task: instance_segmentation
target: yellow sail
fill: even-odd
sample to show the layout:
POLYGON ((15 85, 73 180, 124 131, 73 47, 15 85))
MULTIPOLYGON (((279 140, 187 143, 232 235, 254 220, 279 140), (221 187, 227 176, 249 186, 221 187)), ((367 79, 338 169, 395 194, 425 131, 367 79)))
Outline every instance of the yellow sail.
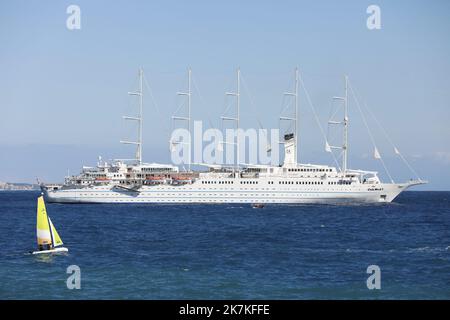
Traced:
POLYGON ((52 245, 52 237, 51 235, 49 222, 43 198, 43 196, 38 197, 37 208, 37 239, 38 245, 45 245, 49 244, 52 245))
POLYGON ((63 243, 53 224, 50 218, 49 217, 49 221, 51 229, 51 230, 53 241, 53 246, 56 247, 62 245, 63 243))
POLYGON ((37 239, 38 245, 50 245, 51 248, 62 245, 63 243, 59 235, 50 219, 47 214, 43 196, 38 197, 37 210, 37 239))

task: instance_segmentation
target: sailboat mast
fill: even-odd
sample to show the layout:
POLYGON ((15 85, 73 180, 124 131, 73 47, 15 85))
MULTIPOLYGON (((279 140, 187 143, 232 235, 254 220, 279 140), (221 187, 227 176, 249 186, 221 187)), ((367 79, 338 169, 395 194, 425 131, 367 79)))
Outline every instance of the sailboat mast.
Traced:
POLYGON ((50 234, 51 242, 51 248, 54 248, 54 238, 53 231, 51 227, 50 219, 47 213, 47 221, 50 234))
POLYGON ((344 174, 345 174, 347 170, 348 152, 348 77, 349 76, 345 75, 345 88, 344 109, 344 119, 343 124, 344 128, 343 133, 344 137, 343 152, 343 170, 344 174))

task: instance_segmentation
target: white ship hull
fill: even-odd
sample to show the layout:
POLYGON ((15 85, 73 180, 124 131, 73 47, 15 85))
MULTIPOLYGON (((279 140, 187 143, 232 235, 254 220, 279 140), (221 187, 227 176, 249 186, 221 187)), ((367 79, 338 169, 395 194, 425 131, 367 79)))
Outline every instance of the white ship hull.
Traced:
POLYGON ((97 186, 74 189, 44 190, 45 196, 48 202, 65 203, 163 203, 167 204, 232 203, 264 203, 285 204, 351 202, 391 202, 404 190, 415 183, 411 182, 402 184, 386 184, 370 185, 364 184, 323 188, 311 188, 280 187, 275 188, 271 185, 263 185, 233 188, 221 186, 205 188, 196 184, 180 186, 142 186, 138 191, 124 190, 107 186, 97 186))

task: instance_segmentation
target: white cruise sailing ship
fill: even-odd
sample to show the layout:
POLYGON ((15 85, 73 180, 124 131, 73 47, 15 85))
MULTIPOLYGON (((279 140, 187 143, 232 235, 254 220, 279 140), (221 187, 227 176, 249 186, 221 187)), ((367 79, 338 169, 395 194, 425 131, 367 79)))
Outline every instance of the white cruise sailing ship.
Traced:
MULTIPOLYGON (((41 184, 41 188, 48 202, 70 203, 138 203, 195 204, 208 203, 212 204, 229 203, 272 204, 376 202, 391 202, 403 191, 411 186, 426 183, 419 178, 402 183, 382 182, 375 171, 355 170, 347 168, 348 146, 348 79, 346 78, 344 97, 334 97, 343 102, 344 117, 339 121, 331 120, 328 125, 338 125, 343 127, 343 142, 341 146, 332 146, 326 141, 326 151, 330 152, 334 149, 339 149, 342 163, 335 166, 297 163, 297 150, 298 134, 297 130, 299 74, 297 68, 295 74, 295 90, 286 94, 294 98, 295 114, 291 117, 280 117, 280 120, 292 121, 294 130, 283 135, 284 159, 281 165, 239 164, 239 152, 237 156, 236 165, 229 166, 213 164, 202 164, 207 170, 182 170, 177 166, 169 164, 147 163, 142 162, 142 132, 143 70, 139 69, 139 90, 131 93, 139 98, 139 116, 123 118, 138 122, 138 142, 122 141, 122 143, 133 144, 137 146, 136 157, 133 161, 119 160, 104 162, 100 158, 96 167, 84 167, 79 175, 67 177, 62 185, 41 184)), ((190 127, 191 70, 189 70, 188 92, 179 93, 188 97, 188 116, 180 119, 187 121, 190 127)), ((236 118, 222 118, 236 121, 239 127, 239 88, 240 70, 237 74, 237 91, 233 94, 238 99, 236 118)), ((394 145, 395 152, 413 170, 394 145)), ((375 146, 374 157, 380 160, 380 155, 375 146)))

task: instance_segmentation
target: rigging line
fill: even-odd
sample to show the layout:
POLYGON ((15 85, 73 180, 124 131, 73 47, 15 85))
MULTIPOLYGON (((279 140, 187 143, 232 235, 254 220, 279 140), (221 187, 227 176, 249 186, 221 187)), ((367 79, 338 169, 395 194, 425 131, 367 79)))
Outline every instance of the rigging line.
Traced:
MULTIPOLYGON (((223 101, 224 109, 222 113, 221 112, 221 116, 226 116, 228 111, 228 110, 232 108, 234 104, 234 103, 230 101, 233 100, 234 101, 236 99, 229 99, 228 94, 227 96, 226 92, 234 92, 235 89, 233 88, 234 82, 234 78, 230 80, 229 81, 228 85, 224 87, 224 90, 221 90, 225 93, 223 96, 223 101), (229 89, 232 88, 234 89, 229 89)), ((223 125, 223 119, 221 122, 222 122, 223 125)))
POLYGON ((280 113, 281 115, 285 114, 285 111, 289 109, 292 105, 293 104, 291 100, 293 99, 288 99, 288 101, 286 104, 286 95, 283 94, 282 105, 283 106, 285 107, 283 108, 282 109, 280 113))
MULTIPOLYGON (((283 119, 280 119, 284 116, 287 117, 292 115, 286 112, 288 110, 293 106, 294 102, 294 100, 290 98, 285 94, 283 93, 282 95, 280 116, 278 119, 278 126, 281 131, 282 127, 283 119)), ((294 89, 291 87, 295 87, 290 79, 285 87, 289 92, 294 89)), ((290 131, 293 131, 293 125, 292 121, 289 121, 289 125, 287 128, 286 133, 290 131)), ((299 123, 298 119, 294 120, 297 122, 297 128, 299 123)), ((296 137, 297 140, 300 137, 296 137)))
POLYGON ((157 104, 152 91, 148 81, 147 80, 146 75, 145 77, 145 73, 143 76, 146 87, 148 90, 149 91, 152 102, 158 114, 162 117, 162 115, 157 104))
MULTIPOLYGON (((122 134, 124 134, 125 139, 131 140, 135 140, 134 134, 139 126, 136 124, 127 124, 127 121, 122 120, 121 123, 121 129, 123 129, 122 134)), ((127 105, 125 112, 127 112, 124 114, 134 115, 139 104, 137 100, 129 95, 128 94, 129 97, 127 105)), ((132 86, 130 87, 128 91, 132 92, 136 91, 136 87, 138 87, 139 83, 139 74, 137 74, 134 79, 132 86)))
MULTIPOLYGON (((236 89, 227 89, 232 87, 233 85, 234 80, 230 80, 230 81, 227 87, 225 87, 223 99, 224 106, 225 106, 224 110, 221 114, 220 120, 222 132, 223 132, 225 125, 224 126, 225 121, 221 118, 227 116, 231 117, 236 117, 238 116, 237 107, 237 101, 236 96, 229 98, 229 96, 226 92, 234 92, 234 94, 237 94, 237 91, 235 92, 236 89), (235 106, 236 110, 230 114, 227 112, 235 106)), ((237 125, 238 124, 236 121, 236 129, 240 129, 237 125)), ((242 79, 241 72, 239 78, 240 79, 242 79)))
MULTIPOLYGON (((287 95, 282 93, 280 117, 284 115, 286 110, 287 110, 291 107, 293 103, 293 99, 289 99, 287 95)), ((290 79, 284 87, 284 88, 288 88, 287 91, 290 91, 296 88, 292 80, 290 79)))
MULTIPOLYGON (((329 110, 330 110, 329 113, 328 119, 333 119, 331 118, 332 116, 333 106, 332 101, 330 101, 329 110)), ((331 126, 327 125, 327 131, 326 135, 327 139, 326 139, 328 142, 330 131, 330 127, 331 126)))
MULTIPOLYGON (((223 101, 224 109, 219 119, 220 126, 220 130, 222 134, 227 130, 224 119, 221 118, 226 116, 228 111, 233 105, 233 104, 228 97, 229 96, 225 93, 228 92, 230 87, 232 86, 233 80, 231 80, 228 84, 224 89, 225 94, 223 96, 223 101)), ((227 149, 229 144, 237 145, 234 143, 234 139, 233 138, 233 142, 229 143, 227 139, 226 133, 222 140, 219 143, 224 151, 225 146, 227 149)), ((235 168, 234 166, 233 164, 233 168, 235 168)), ((231 91, 233 90, 232 88, 231 91)), ((225 162, 227 161, 226 159, 225 162)))
POLYGON ((334 113, 332 114, 331 114, 333 110, 333 105, 334 104, 330 103, 331 107, 330 113, 331 115, 329 119, 335 119, 335 117, 340 109, 342 108, 342 105, 338 106, 334 109, 334 113))
MULTIPOLYGON (((400 157, 401 159, 412 173, 416 176, 418 180, 421 180, 420 176, 417 173, 412 167, 403 155, 398 149, 393 142, 385 129, 378 120, 373 113, 366 103, 364 103, 364 106, 370 115, 374 120, 379 127, 386 138, 391 145, 397 152, 396 152, 400 157)), ((357 95, 359 96, 357 91, 355 90, 357 95)))
MULTIPOLYGON (((250 101, 250 105, 255 115, 256 115, 258 114, 253 100, 252 97, 252 96, 244 78, 241 72, 241 79, 243 86, 244 90, 247 94, 248 97, 250 101)), ((264 129, 264 126, 263 127, 262 123, 257 116, 255 116, 257 122, 260 128, 260 129, 264 129)), ((263 131, 263 132, 267 139, 266 131, 264 130, 263 131)))
MULTIPOLYGON (((353 89, 352 85, 349 82, 349 87, 357 107, 361 115, 364 124, 367 130, 372 143, 374 148, 377 149, 376 145, 375 140, 369 127, 366 119, 363 113, 358 100, 353 89)), ((386 172, 392 183, 394 183, 394 181, 391 176, 390 173, 387 168, 383 159, 380 154, 379 158, 386 172)))
MULTIPOLYGON (((197 93, 200 99, 201 103, 205 110, 208 110, 206 103, 202 95, 201 94, 199 89, 196 83, 195 79, 193 75, 191 75, 192 82, 197 93)), ((207 112, 206 117, 207 115, 208 122, 211 128, 214 128, 214 126, 213 126, 209 112, 207 112)))
MULTIPOLYGON (((128 94, 129 99, 125 110, 126 114, 134 114, 138 108, 139 104, 137 99, 128 94)), ((134 79, 131 86, 129 88, 128 92, 135 92, 139 86, 139 74, 137 74, 134 79)))
POLYGON ((400 151, 391 143, 392 145, 398 153, 398 154, 405 164, 409 169, 417 178, 419 180, 421 180, 420 176, 417 173, 409 163, 400 151))
MULTIPOLYGON (((327 137, 321 125, 317 114, 315 110, 315 108, 310 97, 309 93, 306 88, 303 81, 303 77, 301 76, 299 76, 299 80, 302 87, 304 91, 309 105, 313 113, 315 120, 326 143, 328 143, 327 137)), ((339 170, 340 168, 340 167, 339 163, 336 158, 333 152, 331 152, 331 154, 336 165, 339 170)))
MULTIPOLYGON (((335 107, 332 100, 331 102, 330 100, 330 107, 329 105, 330 110, 328 119, 330 120, 328 121, 336 121, 338 120, 334 120, 339 111, 342 109, 342 106, 338 105, 335 107)), ((330 125, 328 122, 327 129, 327 135, 326 135, 328 143, 334 144, 334 141, 332 141, 328 140, 330 136, 330 125)), ((337 158, 338 159, 342 159, 344 156, 344 152, 342 149, 337 158)))
POLYGON ((177 103, 178 106, 174 113, 176 116, 181 110, 182 108, 183 110, 183 106, 184 108, 186 104, 183 102, 181 103, 177 103))
MULTIPOLYGON (((158 106, 154 97, 153 92, 146 77, 145 72, 143 75, 144 82, 147 89, 150 94, 150 97, 154 107, 159 116, 160 117, 162 122, 165 123, 164 118, 158 106)), ((169 127, 171 127, 171 125, 169 124, 165 126, 163 125, 162 131, 163 130, 168 138, 169 141, 171 141, 171 133, 169 127)))
MULTIPOLYGON (((178 115, 182 109, 186 106, 186 102, 184 98, 183 101, 180 102, 180 98, 178 97, 174 100, 176 100, 175 103, 177 106, 177 107, 173 114, 176 115, 178 115)), ((172 120, 174 120, 173 117, 172 120)), ((182 116, 181 114, 180 116, 182 116)))
MULTIPOLYGON (((333 101, 331 100, 329 104, 329 110, 330 110, 328 118, 330 122, 334 120, 337 113, 340 109, 340 107, 334 107, 333 101), (334 110, 334 114, 333 112, 334 110)), ((330 124, 328 124, 327 127, 327 133, 326 135, 328 143, 334 144, 334 139, 332 142, 330 139, 330 124)), ((340 155, 339 158, 341 155, 340 153, 340 155)))
POLYGON ((224 98, 225 100, 224 105, 225 103, 225 108, 222 114, 222 116, 226 116, 227 115, 229 110, 232 108, 233 104, 233 102, 230 102, 226 94, 224 98))

